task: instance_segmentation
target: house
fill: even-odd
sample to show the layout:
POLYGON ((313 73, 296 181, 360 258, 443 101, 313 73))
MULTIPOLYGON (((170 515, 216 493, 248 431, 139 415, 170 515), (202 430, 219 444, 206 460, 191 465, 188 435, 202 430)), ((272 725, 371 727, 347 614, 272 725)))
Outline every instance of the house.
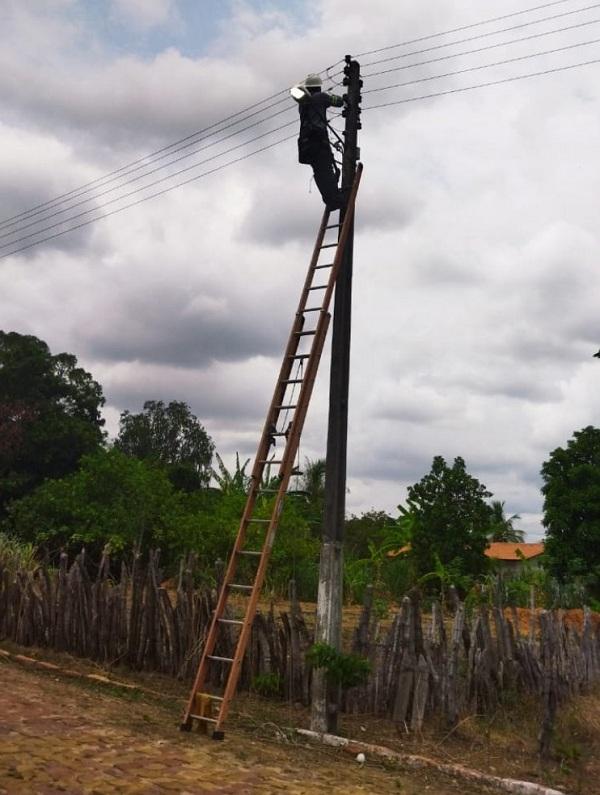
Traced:
POLYGON ((528 561, 535 566, 539 566, 544 550, 544 542, 538 542, 536 543, 492 542, 485 551, 485 555, 492 560, 497 561, 500 571, 516 573, 522 568, 524 562, 528 561))

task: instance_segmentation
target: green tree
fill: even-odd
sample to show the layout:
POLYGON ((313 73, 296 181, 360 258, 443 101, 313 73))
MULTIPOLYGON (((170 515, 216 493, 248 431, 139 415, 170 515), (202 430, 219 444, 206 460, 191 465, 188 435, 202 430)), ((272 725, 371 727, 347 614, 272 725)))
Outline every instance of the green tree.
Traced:
POLYGON ((547 529, 545 552, 549 570, 560 582, 565 583, 581 578, 594 598, 600 598, 600 429, 589 426, 575 432, 565 448, 557 447, 542 467, 544 506, 543 524, 547 529))
POLYGON ((493 542, 509 542, 520 543, 524 541, 525 536, 524 531, 515 528, 514 522, 521 520, 520 515, 514 514, 509 517, 506 516, 504 508, 505 503, 503 501, 493 500, 490 504, 492 513, 491 518, 491 532, 489 540, 493 542))
POLYGON ((136 544, 146 548, 159 546, 168 553, 176 554, 184 551, 189 541, 182 529, 183 511, 179 495, 175 491, 165 472, 160 466, 127 456, 117 450, 100 449, 94 453, 83 457, 78 471, 62 479, 48 480, 35 491, 10 505, 7 525, 19 537, 42 545, 51 552, 62 546, 86 544, 99 549, 108 542, 114 551, 129 550, 136 544))
POLYGON ((60 478, 76 469, 82 456, 95 450, 103 441, 103 419, 99 413, 104 401, 101 388, 88 372, 77 366, 77 357, 66 353, 52 355, 46 343, 36 337, 0 331, 0 514, 4 513, 9 502, 26 494, 47 478, 60 478))
POLYGON ((487 561, 484 552, 487 546, 491 523, 491 510, 485 500, 492 496, 480 482, 466 471, 465 462, 461 457, 456 457, 451 468, 441 456, 435 456, 430 473, 408 489, 408 514, 411 518, 411 557, 416 577, 422 577, 438 570, 441 565, 450 570, 455 578, 476 576, 487 569, 487 561))
POLYGON ((158 462, 167 468, 170 478, 176 487, 186 491, 208 486, 211 475, 211 466, 214 444, 209 435, 185 402, 172 401, 166 406, 163 401, 146 401, 141 413, 135 414, 125 411, 121 414, 119 434, 114 444, 116 448, 130 456, 158 462))

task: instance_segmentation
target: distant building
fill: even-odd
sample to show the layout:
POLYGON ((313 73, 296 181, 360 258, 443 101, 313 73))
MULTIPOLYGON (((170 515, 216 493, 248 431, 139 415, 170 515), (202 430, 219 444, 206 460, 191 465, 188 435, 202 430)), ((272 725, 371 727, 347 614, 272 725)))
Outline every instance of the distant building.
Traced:
MULTIPOLYGON (((487 557, 497 562, 501 571, 517 573, 521 568, 524 561, 531 561, 535 567, 540 564, 544 549, 544 542, 531 543, 521 542, 517 543, 509 542, 491 542, 485 552, 487 557)), ((408 544, 399 549, 389 551, 386 556, 393 558, 410 553, 412 545, 408 544)))
POLYGON ((491 542, 484 554, 489 558, 498 562, 501 570, 516 573, 521 569, 524 562, 529 561, 536 566, 540 564, 542 556, 544 552, 544 542, 539 542, 535 543, 491 542))

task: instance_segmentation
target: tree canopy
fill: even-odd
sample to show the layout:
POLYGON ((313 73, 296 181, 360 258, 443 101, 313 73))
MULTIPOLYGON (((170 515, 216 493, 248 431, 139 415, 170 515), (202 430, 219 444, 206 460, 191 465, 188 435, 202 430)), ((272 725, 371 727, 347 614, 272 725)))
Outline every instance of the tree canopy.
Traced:
POLYGON ((542 468, 544 504, 544 525, 547 529, 545 552, 550 572, 564 583, 580 578, 595 598, 600 598, 600 429, 589 426, 575 432, 565 448, 559 447, 552 452, 542 468))
POLYGON ((34 336, 0 331, 0 513, 4 512, 10 500, 23 496, 47 478, 59 478, 75 470, 82 456, 96 449, 103 441, 103 420, 99 412, 104 402, 101 387, 88 372, 77 366, 76 356, 66 353, 52 355, 46 343, 34 336))
POLYGON ((207 486, 210 480, 212 456, 214 451, 214 443, 202 425, 185 402, 172 401, 166 406, 163 401, 146 401, 141 413, 133 414, 128 411, 122 413, 120 419, 120 430, 114 446, 126 454, 137 458, 159 462, 168 469, 169 475, 175 486, 189 491, 202 486, 207 486))
POLYGON ((485 500, 493 495, 479 481, 467 472, 464 460, 460 457, 455 458, 452 467, 448 466, 442 456, 436 456, 433 460, 431 471, 417 483, 408 489, 408 505, 411 518, 411 555, 416 575, 421 577, 435 571, 440 563, 458 577, 478 575, 487 568, 487 560, 484 553, 488 543, 491 521, 491 510, 485 500))

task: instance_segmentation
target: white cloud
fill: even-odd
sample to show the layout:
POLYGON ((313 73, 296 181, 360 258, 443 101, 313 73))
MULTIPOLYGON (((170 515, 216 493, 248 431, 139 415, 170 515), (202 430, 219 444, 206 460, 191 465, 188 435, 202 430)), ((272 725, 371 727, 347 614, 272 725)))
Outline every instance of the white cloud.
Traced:
MULTIPOLYGON (((468 467, 532 533, 540 532, 539 468, 549 452, 582 426, 600 423, 597 389, 600 367, 591 357, 600 342, 597 319, 600 291, 597 264, 600 239, 594 210, 600 183, 596 146, 599 106, 595 66, 539 79, 364 113, 361 146, 365 167, 357 218, 349 453, 349 511, 378 507, 394 512, 406 489, 429 469, 433 455, 464 456, 468 467)), ((183 188, 15 258, 2 261, 1 326, 41 336, 56 350, 72 350, 105 386, 112 429, 122 408, 139 409, 144 399, 185 399, 206 425, 224 456, 254 453, 321 212, 318 194, 308 192, 310 170, 297 164, 294 140, 183 188)), ((203 57, 189 57, 169 48, 143 59, 133 52, 112 57, 102 50, 92 32, 56 5, 49 30, 43 7, 13 5, 2 39, 0 97, 6 112, 0 131, 0 171, 3 177, 3 218, 70 189, 228 115, 344 54, 466 23, 482 16, 481 5, 465 1, 449 6, 436 0, 393 7, 383 0, 371 4, 366 29, 363 5, 322 0, 307 27, 300 28, 282 11, 265 15, 240 4, 203 57), (36 52, 23 46, 29 28, 35 33, 36 52)), ((325 448, 328 360, 324 357, 303 440, 302 455, 323 455, 325 448)), ((138 21, 156 25, 169 21, 167 3, 145 4, 138 21)), ((467 85, 480 79, 477 74, 445 81, 444 87, 467 85)), ((489 16, 519 9, 497 1, 489 16)), ((396 97, 422 94, 418 88, 388 93, 396 97)), ((388 78, 365 80, 365 91, 388 78)), ((281 121, 296 118, 292 104, 281 121)))
POLYGON ((111 10, 115 17, 126 22, 134 28, 146 29, 162 25, 170 20, 175 10, 174 0, 111 0, 111 10))

